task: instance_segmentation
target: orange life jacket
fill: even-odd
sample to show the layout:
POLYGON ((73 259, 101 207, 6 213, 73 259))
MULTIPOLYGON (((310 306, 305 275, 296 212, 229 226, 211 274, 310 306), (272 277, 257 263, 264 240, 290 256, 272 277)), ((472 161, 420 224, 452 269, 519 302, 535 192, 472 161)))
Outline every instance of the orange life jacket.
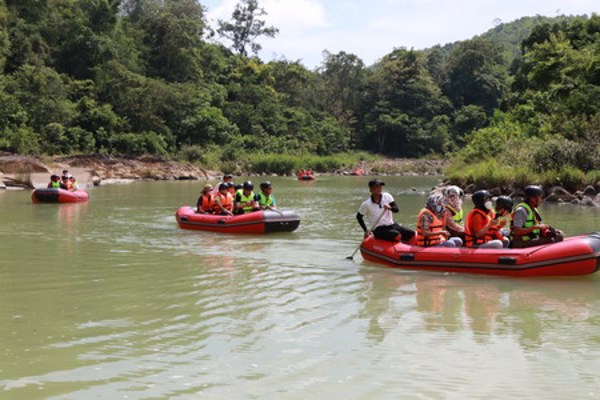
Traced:
MULTIPOLYGON (((227 192, 226 194, 222 194, 220 191, 217 195, 215 199, 215 203, 217 203, 216 199, 218 199, 220 204, 221 204, 222 208, 228 211, 232 211, 233 209, 233 198, 231 194, 232 193, 227 192)), ((220 211, 217 208, 216 212, 220 211)))
POLYGON ((211 193, 207 193, 206 195, 202 195, 201 198, 200 207, 203 211, 208 212, 212 212, 215 206, 214 199, 211 193))
POLYGON ((482 237, 477 237, 472 225, 473 216, 477 214, 481 215, 487 223, 495 218, 495 212, 490 209, 487 213, 479 209, 474 209, 467 215, 465 227, 465 243, 466 247, 472 247, 475 245, 480 245, 488 242, 494 239, 501 239, 500 227, 497 225, 492 225, 482 237))
POLYGON ((418 216, 417 225, 417 245, 422 246, 432 246, 440 243, 446 240, 445 236, 440 233, 444 229, 445 223, 427 208, 423 208, 420 212, 418 216), (425 237, 424 232, 424 228, 422 224, 422 215, 428 214, 432 217, 432 221, 429 225, 428 228, 430 232, 436 234, 425 237))

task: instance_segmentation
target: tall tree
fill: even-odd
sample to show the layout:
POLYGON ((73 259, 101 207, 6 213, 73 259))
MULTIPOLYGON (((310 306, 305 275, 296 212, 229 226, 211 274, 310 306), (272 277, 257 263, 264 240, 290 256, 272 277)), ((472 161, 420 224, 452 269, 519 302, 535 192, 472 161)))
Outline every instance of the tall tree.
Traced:
POLYGON ((237 4, 232 16, 232 21, 228 21, 218 20, 218 26, 217 33, 222 36, 232 41, 232 48, 242 56, 248 56, 247 48, 249 45, 253 54, 257 54, 262 47, 256 40, 259 36, 275 37, 279 30, 275 27, 265 27, 266 22, 259 18, 267 15, 263 8, 259 8, 257 0, 242 0, 237 4))

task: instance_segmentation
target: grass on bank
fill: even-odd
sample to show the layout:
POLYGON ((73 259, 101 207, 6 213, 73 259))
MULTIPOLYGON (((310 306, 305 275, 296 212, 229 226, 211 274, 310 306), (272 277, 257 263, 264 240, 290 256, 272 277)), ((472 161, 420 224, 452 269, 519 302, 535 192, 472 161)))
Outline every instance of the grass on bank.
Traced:
POLYGON ((503 188, 507 190, 511 188, 521 188, 530 184, 538 184, 545 187, 560 186, 571 192, 582 189, 586 186, 600 184, 600 170, 594 170, 586 172, 572 166, 566 166, 558 170, 554 169, 541 172, 536 172, 525 166, 512 166, 501 163, 494 159, 490 159, 476 163, 470 164, 455 162, 446 169, 446 175, 449 182, 463 186, 473 183, 479 188, 503 188))
POLYGON ((380 157, 366 152, 353 152, 322 156, 307 154, 279 154, 269 153, 265 154, 255 153, 239 153, 233 152, 228 149, 224 150, 218 147, 206 148, 201 148, 197 146, 187 146, 180 151, 177 158, 181 161, 191 162, 209 170, 219 170, 225 173, 247 173, 290 174, 302 168, 307 169, 309 168, 316 172, 331 172, 344 169, 349 169, 362 161, 374 161, 380 157))

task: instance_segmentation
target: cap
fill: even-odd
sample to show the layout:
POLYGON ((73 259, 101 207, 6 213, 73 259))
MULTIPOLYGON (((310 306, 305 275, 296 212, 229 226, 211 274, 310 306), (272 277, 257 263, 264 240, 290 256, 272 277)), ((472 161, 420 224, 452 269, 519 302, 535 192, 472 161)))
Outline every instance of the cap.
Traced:
POLYGON ((385 185, 385 183, 376 178, 369 181, 368 186, 371 187, 379 185, 385 185))
POLYGON ((207 183, 207 184, 204 185, 203 190, 212 190, 213 188, 213 186, 212 185, 207 183))

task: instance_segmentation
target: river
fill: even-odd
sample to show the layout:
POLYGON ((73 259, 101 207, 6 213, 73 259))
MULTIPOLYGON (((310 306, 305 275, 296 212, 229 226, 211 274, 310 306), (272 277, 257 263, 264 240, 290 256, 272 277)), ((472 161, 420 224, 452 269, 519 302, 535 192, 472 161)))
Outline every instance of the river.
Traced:
MULTIPOLYGON (((92 187, 88 204, 31 204, 29 191, 0 192, 0 399, 55 399, 478 399, 600 398, 600 276, 524 279, 403 271, 364 262, 358 253, 353 261, 345 260, 361 242, 361 231, 355 220, 356 209, 367 194, 367 177, 322 177, 314 182, 299 182, 292 178, 271 178, 279 207, 294 209, 301 215, 302 223, 296 232, 254 236, 179 230, 173 215, 180 205, 194 203, 203 182, 143 182, 92 187)), ((395 220, 414 228, 416 216, 437 177, 384 177, 385 189, 394 195, 401 209, 395 220)), ((600 230, 600 209, 565 205, 544 205, 541 210, 547 222, 572 235, 600 230)))

